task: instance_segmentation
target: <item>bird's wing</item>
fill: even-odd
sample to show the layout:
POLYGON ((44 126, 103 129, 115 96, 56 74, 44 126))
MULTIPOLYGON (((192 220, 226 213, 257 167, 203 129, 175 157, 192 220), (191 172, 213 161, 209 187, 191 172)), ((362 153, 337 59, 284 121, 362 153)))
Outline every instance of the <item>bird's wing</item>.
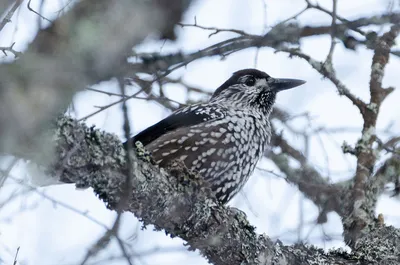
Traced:
POLYGON ((124 145, 129 144, 127 143, 134 145, 136 141, 140 141, 145 147, 147 145, 168 132, 181 128, 195 125, 212 120, 216 120, 221 119, 225 117, 226 109, 220 105, 200 104, 189 106, 182 109, 178 110, 166 118, 142 131, 124 143, 124 145))

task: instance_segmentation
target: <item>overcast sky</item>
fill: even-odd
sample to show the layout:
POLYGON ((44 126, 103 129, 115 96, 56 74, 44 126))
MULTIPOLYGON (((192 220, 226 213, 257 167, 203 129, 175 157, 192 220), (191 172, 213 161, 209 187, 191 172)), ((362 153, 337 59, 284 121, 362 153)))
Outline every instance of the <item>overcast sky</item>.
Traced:
MULTIPOLYGON (((114 221, 115 213, 107 210, 104 204, 96 198, 92 190, 76 190, 73 185, 52 186, 31 191, 10 179, 0 193, 0 203, 15 191, 24 193, 0 209, 0 264, 12 264, 16 250, 19 246, 19 264, 32 265, 75 264, 80 261, 88 249, 105 231, 103 225, 110 226, 114 221)), ((324 79, 304 61, 290 58, 285 54, 274 54, 270 48, 259 49, 257 61, 255 49, 250 49, 231 55, 223 60, 217 57, 199 60, 173 73, 173 77, 183 77, 185 82, 211 92, 239 69, 254 67, 264 71, 274 77, 295 78, 306 80, 307 84, 279 94, 276 104, 296 115, 308 112, 312 118, 311 125, 302 118, 292 124, 298 129, 325 127, 332 128, 346 127, 359 129, 362 123, 359 113, 349 100, 338 96, 334 86, 324 79)), ((329 221, 320 227, 314 223, 318 212, 314 204, 303 198, 296 188, 289 185, 280 178, 257 169, 242 192, 230 204, 246 212, 251 224, 256 225, 258 233, 265 233, 275 239, 290 243, 302 238, 313 244, 326 248, 343 247, 341 223, 337 214, 329 214, 329 221), (326 233, 334 239, 326 242, 321 238, 326 233), (302 222, 302 229, 297 229, 302 222)), ((194 3, 183 19, 187 23, 193 23, 195 16, 199 25, 241 29, 254 34, 264 34, 271 26, 301 10, 306 5, 300 0, 243 1, 239 0, 205 0, 194 3)), ((136 264, 208 264, 196 253, 185 251, 182 240, 169 238, 162 232, 153 232, 151 226, 142 231, 141 225, 133 215, 129 213, 124 215, 120 236, 130 244, 139 257, 136 264)), ((340 146, 344 140, 354 144, 360 135, 359 131, 328 135, 324 133, 310 141, 309 159, 326 175, 329 171, 333 181, 348 179, 354 171, 354 159, 341 153, 340 146)), ((343 44, 337 44, 333 60, 339 78, 356 94, 366 100, 369 96, 368 87, 372 52, 361 47, 355 52, 344 49, 343 44)), ((194 51, 236 35, 223 33, 208 38, 209 32, 191 28, 177 28, 178 41, 165 43, 149 40, 136 51, 155 52, 194 51)), ((382 131, 390 125, 392 131, 400 131, 400 99, 399 58, 392 57, 387 67, 383 85, 398 87, 384 102, 378 122, 377 131, 382 131)), ((0 34, 0 46, 6 46, 16 41, 14 48, 22 52, 36 32, 37 16, 27 10, 26 3, 0 34)), ((129 107, 133 131, 137 132, 160 120, 168 114, 160 105, 141 100, 130 100, 129 107)), ((354 0, 350 1, 338 1, 338 14, 351 20, 365 15, 378 14, 386 10, 389 0, 354 0)), ((75 116, 80 118, 96 110, 95 106, 105 105, 119 99, 92 92, 81 92, 74 98, 75 116)), ((118 135, 123 139, 121 107, 117 106, 86 120, 91 124, 118 135)), ((318 60, 324 60, 330 47, 330 36, 306 38, 302 43, 302 50, 318 60)), ((383 196, 379 201, 377 213, 384 213, 386 223, 400 228, 400 200, 383 196)), ((300 23, 331 24, 331 17, 315 11, 309 11, 300 17, 300 23)), ((184 102, 187 96, 182 88, 177 85, 167 87, 167 96, 179 102, 184 102)), ((96 258, 120 256, 120 249, 113 243, 96 258)), ((47 17, 55 17, 54 12, 60 8, 58 1, 46 1, 45 8, 47 17)), ((113 80, 92 87, 111 91, 118 90, 113 80)), ((10 175, 24 179, 28 174, 21 163, 10 175)), ((286 135, 296 147, 304 151, 304 138, 286 135)), ((264 160, 259 163, 260 168, 277 171, 271 162, 264 160)), ((331 10, 331 0, 318 1, 323 6, 331 10)), ((126 264, 125 260, 117 259, 104 264, 126 264)), ((32 7, 37 7, 38 1, 32 1, 32 7)), ((131 87, 129 92, 134 93, 138 88, 131 87)), ((199 99, 198 95, 188 95, 193 99, 199 99)), ((7 159, 3 159, 3 167, 7 166, 7 159)), ((381 32, 386 28, 373 28, 381 32)))

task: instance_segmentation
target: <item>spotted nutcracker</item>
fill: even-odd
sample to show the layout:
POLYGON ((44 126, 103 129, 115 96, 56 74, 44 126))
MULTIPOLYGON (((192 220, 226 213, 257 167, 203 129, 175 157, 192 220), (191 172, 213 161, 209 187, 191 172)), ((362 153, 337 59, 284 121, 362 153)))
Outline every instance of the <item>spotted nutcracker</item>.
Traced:
POLYGON ((223 203, 227 203, 244 185, 253 171, 271 137, 269 118, 276 96, 277 92, 302 85, 305 81, 294 79, 281 79, 273 78, 264 72, 254 69, 245 69, 236 72, 214 92, 209 102, 192 105, 179 109, 166 118, 136 135, 126 143, 134 144, 139 140, 151 154, 153 158, 160 167, 164 167, 173 160, 180 159, 190 169, 198 173, 209 183, 217 199, 223 203))

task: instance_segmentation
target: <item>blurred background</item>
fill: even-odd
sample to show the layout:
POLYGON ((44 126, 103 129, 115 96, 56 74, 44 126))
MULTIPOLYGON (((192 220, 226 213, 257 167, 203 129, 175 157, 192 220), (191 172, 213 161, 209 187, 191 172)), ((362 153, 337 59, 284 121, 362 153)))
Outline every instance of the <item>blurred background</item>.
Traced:
MULTIPOLYGON (((273 77, 305 79, 306 85, 278 94, 276 106, 291 115, 285 123, 275 120, 274 125, 296 149, 300 149, 317 171, 333 183, 349 180, 354 176, 356 161, 353 156, 343 153, 341 147, 344 142, 354 145, 361 136, 362 118, 358 110, 347 98, 339 96, 336 87, 328 80, 324 78, 303 59, 292 57, 269 48, 249 48, 223 57, 217 56, 199 59, 172 72, 168 77, 170 81, 162 85, 153 83, 151 94, 141 92, 127 102, 129 111, 132 132, 136 133, 161 120, 182 104, 208 100, 211 93, 235 71, 246 68, 256 68, 266 72, 273 77)), ((49 265, 80 264, 87 251, 114 221, 117 213, 107 209, 102 201, 97 198, 91 189, 77 190, 72 183, 37 187, 31 181, 29 167, 25 161, 19 160, 0 189, 0 264, 11 264, 19 247, 18 264, 30 265, 34 264, 49 265)), ((244 211, 252 225, 256 226, 258 233, 265 233, 274 240, 278 239, 287 244, 304 242, 328 249, 340 247, 346 248, 343 241, 341 219, 335 212, 328 213, 326 222, 318 224, 319 209, 294 186, 286 181, 283 173, 268 158, 262 158, 255 172, 242 191, 228 204, 244 211)), ((264 35, 275 25, 297 14, 308 5, 302 0, 253 0, 249 1, 233 0, 199 0, 192 3, 181 23, 210 27, 242 30, 249 34, 264 35)), ((128 245, 136 264, 208 264, 197 252, 188 252, 183 241, 177 238, 172 239, 161 232, 154 232, 151 226, 141 229, 141 223, 130 213, 125 213, 119 232, 120 238, 128 245)), ((68 111, 69 115, 116 135, 124 141, 122 104, 112 104, 120 99, 118 83, 113 79, 89 87, 75 96, 68 111)), ((44 28, 64 12, 74 4, 68 1, 49 1, 31 0, 22 2, 10 20, 0 32, 0 47, 9 47, 13 42, 15 51, 23 52, 36 35, 40 22, 44 28), (33 10, 40 10, 41 18, 33 10)), ((337 76, 354 94, 364 100, 369 100, 369 84, 373 51, 361 45, 355 51, 348 49, 341 43, 336 43, 332 59, 337 76)), ((199 50, 238 35, 231 32, 220 32, 209 36, 216 31, 187 26, 175 26, 176 41, 160 40, 155 37, 148 37, 140 46, 134 47, 134 53, 187 53, 199 50)), ((349 20, 392 12, 400 12, 400 2, 396 0, 356 0, 352 1, 337 1, 337 14, 349 20)), ((379 116, 376 131, 381 140, 388 139, 400 131, 400 90, 396 89, 383 103, 379 116)), ((392 193, 388 192, 380 196, 375 213, 382 213, 387 224, 400 228, 400 204, 398 196, 391 197, 392 193)), ((300 44, 303 52, 323 62, 330 50, 331 40, 329 34, 302 39, 300 44)), ((85 264, 127 264, 116 242, 112 241, 108 246, 85 264)), ((320 10, 309 9, 292 21, 304 25, 330 25, 333 18, 320 10)), ((400 56, 392 56, 386 68, 383 86, 400 87, 400 56)), ((389 25, 363 27, 365 31, 372 30, 381 35, 389 29, 389 25)), ((3 156, 0 162, 1 169, 6 170, 13 161, 13 157, 3 156)), ((127 87, 127 95, 137 93, 142 89, 133 82, 127 87)), ((332 0, 318 0, 319 6, 332 11, 332 0)), ((2 63, 13 61, 15 56, 8 51, 1 56, 2 63)), ((400 49, 399 43, 394 49, 400 49)), ((389 185, 388 190, 394 189, 389 185)))

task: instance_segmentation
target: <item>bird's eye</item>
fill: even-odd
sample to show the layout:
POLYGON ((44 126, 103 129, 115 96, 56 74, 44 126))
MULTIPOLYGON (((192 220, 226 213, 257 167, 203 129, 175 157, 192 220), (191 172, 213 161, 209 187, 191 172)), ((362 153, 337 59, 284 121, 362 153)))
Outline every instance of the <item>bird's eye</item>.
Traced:
POLYGON ((255 78, 254 77, 250 77, 245 81, 245 85, 250 86, 254 86, 256 82, 255 78))

